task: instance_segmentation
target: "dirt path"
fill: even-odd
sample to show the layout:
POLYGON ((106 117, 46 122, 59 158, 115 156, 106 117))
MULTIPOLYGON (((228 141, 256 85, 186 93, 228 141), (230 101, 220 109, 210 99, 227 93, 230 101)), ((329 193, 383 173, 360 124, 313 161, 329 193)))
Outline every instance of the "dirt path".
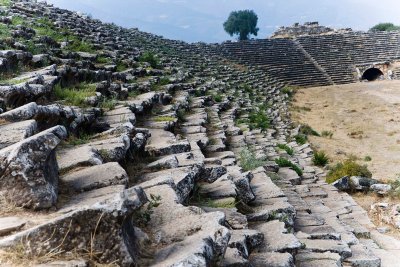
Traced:
POLYGON ((333 138, 321 137, 310 137, 310 141, 316 149, 325 151, 334 162, 344 159, 351 155, 357 156, 360 163, 367 164, 375 179, 395 179, 400 173, 400 81, 378 81, 380 82, 360 83, 346 85, 300 89, 295 96, 292 109, 292 116, 295 121, 308 124, 320 133, 325 130, 333 133, 333 138), (370 161, 364 161, 367 156, 373 159, 370 161))

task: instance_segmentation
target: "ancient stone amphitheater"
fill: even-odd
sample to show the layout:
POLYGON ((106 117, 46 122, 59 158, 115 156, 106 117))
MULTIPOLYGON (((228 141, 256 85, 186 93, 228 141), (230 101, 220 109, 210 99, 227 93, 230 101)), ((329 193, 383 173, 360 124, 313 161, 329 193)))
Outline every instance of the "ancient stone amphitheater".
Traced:
POLYGON ((293 139, 298 130, 291 122, 288 110, 289 97, 282 88, 289 86, 331 85, 378 78, 394 79, 398 77, 399 33, 327 32, 315 34, 209 45, 193 44, 170 40, 134 29, 126 29, 92 19, 87 16, 32 1, 0 1, 3 5, 0 20, 0 66, 2 77, 0 84, 0 197, 0 266, 307 266, 396 266, 400 247, 396 239, 378 233, 363 209, 348 195, 325 183, 323 170, 311 164, 313 152, 308 144, 298 145, 293 139), (289 154, 276 148, 279 143, 289 145, 295 151, 289 154), (292 167, 279 167, 276 158, 286 158, 292 167), (82 101, 77 92, 86 96, 82 101))

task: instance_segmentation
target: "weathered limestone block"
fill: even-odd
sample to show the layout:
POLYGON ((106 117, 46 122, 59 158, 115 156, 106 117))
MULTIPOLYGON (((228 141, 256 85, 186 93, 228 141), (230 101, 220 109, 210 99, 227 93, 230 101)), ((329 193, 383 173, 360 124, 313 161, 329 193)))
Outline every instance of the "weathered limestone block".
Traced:
POLYGON ((96 150, 88 146, 82 146, 78 147, 69 148, 58 151, 57 155, 57 159, 59 167, 60 172, 63 173, 75 168, 80 167, 96 165, 100 165, 104 162, 96 150))
POLYGON ((0 236, 9 234, 11 232, 19 229, 25 225, 26 224, 26 220, 22 218, 16 217, 2 217, 4 218, 0 218, 0 236))
POLYGON ((4 149, 0 150, 0 188, 5 191, 4 194, 7 200, 11 202, 17 206, 36 209, 48 208, 55 204, 57 200, 58 184, 58 167, 54 150, 57 146, 67 135, 66 129, 62 126, 56 126, 4 149))
POLYGON ((102 158, 104 162, 111 162, 116 161, 118 162, 125 159, 127 152, 131 146, 131 141, 128 135, 125 134, 118 137, 101 140, 92 142, 87 144, 87 145, 96 149, 102 158))
POLYGON ((60 178, 64 185, 76 191, 86 191, 108 186, 113 185, 121 184, 126 185, 128 181, 128 176, 125 170, 116 162, 112 162, 104 164, 98 165, 86 168, 66 174, 60 178))
POLYGON ((2 149, 13 144, 18 142, 33 135, 37 130, 37 124, 35 120, 29 120, 25 121, 4 125, 0 125, 0 149, 2 149))
POLYGON ((138 209, 148 201, 145 192, 139 187, 134 187, 116 194, 114 193, 106 200, 98 202, 89 206, 80 205, 80 207, 40 225, 5 238, 0 241, 0 248, 13 247, 19 245, 22 240, 24 243, 25 253, 37 256, 52 252, 66 252, 75 250, 85 253, 92 251, 96 253, 96 257, 100 263, 116 263, 120 266, 133 266, 137 265, 140 238, 143 234, 139 229, 134 226, 134 222, 130 219, 134 211, 138 209))

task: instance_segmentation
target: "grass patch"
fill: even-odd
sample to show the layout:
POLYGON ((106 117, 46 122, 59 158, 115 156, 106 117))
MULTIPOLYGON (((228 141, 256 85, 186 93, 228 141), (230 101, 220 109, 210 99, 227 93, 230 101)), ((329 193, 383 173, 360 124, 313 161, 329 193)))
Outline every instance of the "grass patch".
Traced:
POLYGON ((199 204, 200 206, 204 206, 214 208, 223 208, 230 209, 235 208, 237 203, 235 199, 231 198, 227 198, 229 199, 212 200, 214 199, 202 199, 199 204))
POLYGON ((270 121, 269 117, 265 114, 265 110, 263 109, 261 109, 256 112, 251 112, 249 115, 249 123, 248 123, 250 130, 256 129, 260 129, 263 131, 267 130, 270 126, 270 121))
POLYGON ((11 6, 11 0, 0 0, 0 6, 7 6, 7 7, 11 6))
POLYGON ((89 42, 78 40, 73 40, 68 44, 67 49, 68 50, 76 52, 80 52, 95 53, 96 51, 93 46, 89 42))
POLYGON ((330 140, 333 136, 333 132, 329 131, 322 131, 321 134, 322 137, 330 138, 330 140))
POLYGON ((287 154, 292 156, 294 154, 294 150, 292 148, 285 144, 279 144, 276 146, 280 149, 285 150, 287 154))
POLYGON ((321 135, 310 126, 308 125, 301 125, 299 133, 300 132, 302 134, 307 135, 305 136, 311 135, 320 137, 321 135))
POLYGON ((266 162, 267 161, 263 158, 257 158, 255 152, 247 148, 248 149, 243 149, 240 153, 240 157, 239 162, 240 160, 240 166, 244 171, 248 171, 253 170, 264 165, 266 162))
POLYGON ((306 144, 308 140, 307 136, 302 134, 297 134, 299 135, 294 136, 295 141, 300 145, 302 145, 306 144))
POLYGON ((145 62, 149 63, 152 68, 159 68, 160 66, 160 61, 156 55, 154 53, 150 52, 145 52, 139 57, 139 61, 141 62, 145 62))
POLYGON ((9 27, 5 24, 0 23, 0 37, 3 41, 6 38, 11 36, 11 33, 9 27))
POLYGON ((64 142, 65 145, 76 146, 85 144, 90 142, 92 137, 91 135, 86 133, 83 133, 78 136, 70 135, 64 142))
POLYGON ((372 161, 372 158, 369 156, 365 156, 364 159, 364 161, 368 162, 372 161))
POLYGON ((289 160, 285 158, 281 157, 277 159, 275 159, 275 161, 279 167, 288 167, 292 169, 300 176, 304 173, 303 172, 300 167, 289 160))
POLYGON ((314 153, 314 155, 312 159, 314 165, 323 167, 324 166, 328 164, 329 160, 329 159, 325 153, 326 152, 321 151, 319 152, 314 153))
POLYGON ((23 79, 14 79, 0 80, 0 83, 11 85, 15 85, 27 82, 29 79, 30 78, 25 78, 23 79))
POLYGON ((100 102, 98 106, 103 109, 108 110, 113 110, 117 104, 117 102, 115 98, 110 98, 112 99, 104 99, 100 102))
POLYGON ((112 63, 112 59, 108 57, 101 55, 103 56, 98 56, 96 60, 97 63, 104 64, 110 64, 112 63))
POLYGON ((85 99, 88 97, 94 96, 96 92, 96 84, 81 83, 81 84, 71 88, 62 88, 59 84, 55 86, 54 91, 54 93, 57 99, 65 101, 67 104, 77 106, 85 106, 85 99))
POLYGON ((173 121, 177 118, 170 116, 158 116, 160 117, 155 117, 154 120, 156 122, 168 122, 173 121))
POLYGON ((214 94, 213 96, 213 100, 218 103, 222 102, 223 100, 223 96, 219 94, 214 94))
POLYGON ((119 61, 117 62, 116 71, 118 72, 122 72, 128 69, 130 67, 127 64, 121 61, 119 61))
POLYGON ((326 178, 326 182, 328 183, 332 183, 341 178, 345 176, 358 176, 370 178, 372 177, 372 174, 368 169, 366 165, 361 165, 355 162, 356 161, 352 159, 348 159, 343 162, 338 163, 334 166, 331 169, 328 174, 326 178))

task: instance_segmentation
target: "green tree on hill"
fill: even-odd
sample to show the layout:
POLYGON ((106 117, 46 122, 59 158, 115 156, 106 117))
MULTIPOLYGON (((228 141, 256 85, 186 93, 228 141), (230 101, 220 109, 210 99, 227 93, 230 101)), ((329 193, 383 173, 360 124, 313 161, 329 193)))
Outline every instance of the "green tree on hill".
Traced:
POLYGON ((257 28, 258 17, 253 10, 243 10, 239 11, 235 11, 231 12, 227 20, 223 25, 225 30, 230 36, 237 35, 239 40, 248 40, 250 34, 257 35, 259 28, 257 28))
POLYGON ((400 26, 395 25, 392 23, 379 23, 370 29, 370 31, 398 31, 400 30, 400 26))

